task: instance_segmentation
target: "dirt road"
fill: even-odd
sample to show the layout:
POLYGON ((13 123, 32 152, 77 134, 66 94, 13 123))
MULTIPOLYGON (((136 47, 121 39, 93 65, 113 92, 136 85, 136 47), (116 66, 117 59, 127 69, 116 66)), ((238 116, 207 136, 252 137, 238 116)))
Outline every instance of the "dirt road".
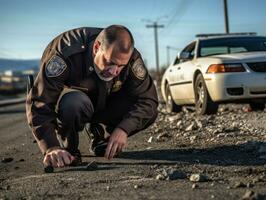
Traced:
POLYGON ((217 115, 212 116, 196 117, 192 108, 184 109, 182 113, 175 115, 167 115, 161 104, 159 117, 154 125, 148 129, 130 138, 127 148, 120 158, 109 161, 102 158, 91 157, 88 153, 88 141, 85 135, 81 132, 81 144, 80 148, 83 156, 84 165, 91 161, 96 161, 98 165, 98 170, 87 171, 83 166, 58 169, 53 174, 44 174, 41 162, 42 156, 32 136, 26 123, 24 105, 19 105, 0 109, 0 199, 187 199, 241 199, 245 196, 249 199, 266 199, 266 111, 257 113, 253 112, 248 113, 242 110, 242 105, 233 105, 221 106, 217 115))

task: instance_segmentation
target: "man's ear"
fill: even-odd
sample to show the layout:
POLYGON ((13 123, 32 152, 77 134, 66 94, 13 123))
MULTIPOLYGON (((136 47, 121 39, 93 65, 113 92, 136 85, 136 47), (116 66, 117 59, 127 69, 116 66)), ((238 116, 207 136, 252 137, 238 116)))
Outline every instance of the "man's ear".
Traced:
POLYGON ((95 54, 99 51, 101 44, 101 42, 97 40, 97 41, 94 42, 93 49, 93 53, 95 54))

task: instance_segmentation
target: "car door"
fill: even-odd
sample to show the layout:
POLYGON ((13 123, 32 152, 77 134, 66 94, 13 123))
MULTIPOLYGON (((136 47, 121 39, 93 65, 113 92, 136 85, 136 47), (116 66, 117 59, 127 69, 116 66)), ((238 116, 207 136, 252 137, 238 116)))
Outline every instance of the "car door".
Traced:
POLYGON ((172 96, 176 103, 181 104, 189 104, 194 102, 193 78, 194 68, 194 64, 195 48, 196 42, 191 42, 180 54, 179 63, 173 67, 172 80, 170 85, 171 87, 172 96))

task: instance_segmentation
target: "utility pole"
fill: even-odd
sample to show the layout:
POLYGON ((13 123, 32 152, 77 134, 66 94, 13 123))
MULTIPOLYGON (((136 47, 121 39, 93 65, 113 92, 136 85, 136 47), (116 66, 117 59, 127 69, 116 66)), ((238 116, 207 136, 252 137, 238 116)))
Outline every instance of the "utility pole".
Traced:
POLYGON ((157 21, 153 22, 153 24, 146 25, 146 28, 154 28, 154 32, 155 44, 155 51, 156 65, 157 75, 159 75, 159 51, 158 47, 159 49, 158 44, 158 33, 157 29, 159 28, 163 28, 165 26, 163 25, 158 25, 157 21))
POLYGON ((225 25, 225 30, 228 35, 229 31, 230 33, 229 28, 228 13, 228 11, 227 0, 223 0, 224 7, 224 11, 225 25))

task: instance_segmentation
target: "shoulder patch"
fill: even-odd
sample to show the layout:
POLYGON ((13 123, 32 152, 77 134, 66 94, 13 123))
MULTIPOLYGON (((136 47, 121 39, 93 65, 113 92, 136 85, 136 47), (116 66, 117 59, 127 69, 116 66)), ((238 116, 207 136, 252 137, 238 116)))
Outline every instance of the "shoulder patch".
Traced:
POLYGON ((49 77, 57 77, 63 73, 67 67, 66 63, 65 62, 63 59, 56 55, 52 57, 49 61, 45 68, 45 72, 48 78, 49 77))
POLYGON ((142 58, 138 58, 133 64, 133 66, 131 68, 133 73, 138 79, 143 80, 144 80, 145 77, 147 72, 145 68, 141 59, 142 58))

